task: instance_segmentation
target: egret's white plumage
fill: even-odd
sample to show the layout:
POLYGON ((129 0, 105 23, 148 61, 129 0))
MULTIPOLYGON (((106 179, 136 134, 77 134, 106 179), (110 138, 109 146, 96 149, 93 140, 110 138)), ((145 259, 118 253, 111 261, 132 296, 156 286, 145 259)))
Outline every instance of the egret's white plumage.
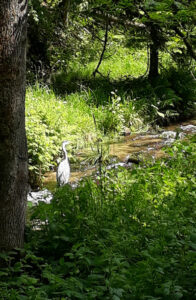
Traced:
POLYGON ((70 143, 68 141, 64 141, 62 144, 62 149, 64 153, 64 158, 60 164, 59 164, 56 175, 58 185, 61 186, 66 185, 64 184, 68 183, 70 175, 70 167, 69 163, 66 149, 66 145, 70 143))

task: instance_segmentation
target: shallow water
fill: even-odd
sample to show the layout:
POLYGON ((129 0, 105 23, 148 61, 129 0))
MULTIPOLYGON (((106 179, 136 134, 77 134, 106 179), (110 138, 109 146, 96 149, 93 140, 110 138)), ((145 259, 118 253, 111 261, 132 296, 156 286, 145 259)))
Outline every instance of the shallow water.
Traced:
MULTIPOLYGON (((192 133, 195 129, 196 132, 196 120, 191 120, 191 121, 175 124, 164 128, 163 133, 156 134, 150 133, 139 134, 135 134, 122 138, 120 142, 112 143, 109 146, 109 154, 116 157, 119 161, 123 162, 128 155, 135 157, 142 155, 144 157, 148 157, 159 158, 165 156, 165 152, 161 149, 165 146, 171 144, 174 140, 175 133, 174 132, 179 130, 186 134, 192 133), (195 126, 193 131, 186 129, 186 125, 193 125, 195 126)), ((56 172, 49 172, 45 174, 44 187, 52 191, 56 189, 56 172)), ((83 177, 91 175, 95 170, 94 166, 84 171, 77 171, 71 172, 70 183, 76 182, 83 177)), ((84 153, 78 155, 77 157, 85 155, 85 150, 84 153)), ((86 154, 87 158, 89 152, 87 149, 86 154)))
POLYGON ((148 135, 146 136, 140 136, 139 135, 137 139, 130 137, 125 139, 123 142, 119 143, 115 143, 110 145, 110 155, 116 156, 118 157, 120 161, 124 161, 127 156, 133 154, 138 154, 152 151, 149 149, 154 149, 159 150, 157 149, 159 146, 161 142, 162 144, 162 140, 161 138, 153 137, 152 135, 148 135))
MULTIPOLYGON (((44 187, 52 191, 56 189, 57 184, 56 179, 56 172, 47 172, 44 177, 44 187)), ((71 174, 69 182, 73 183, 76 182, 83 177, 88 176, 90 176, 95 170, 95 168, 92 168, 85 171, 77 171, 71 172, 71 174)))

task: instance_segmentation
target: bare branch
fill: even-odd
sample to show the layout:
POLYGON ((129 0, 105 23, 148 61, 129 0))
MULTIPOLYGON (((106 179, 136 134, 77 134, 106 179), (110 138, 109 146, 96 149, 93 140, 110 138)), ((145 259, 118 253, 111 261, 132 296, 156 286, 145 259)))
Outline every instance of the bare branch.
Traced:
POLYGON ((109 22, 107 17, 106 20, 106 24, 105 37, 104 41, 103 48, 98 64, 94 72, 93 73, 94 78, 96 75, 97 72, 98 74, 98 70, 100 66, 103 59, 104 54, 105 52, 108 39, 108 32, 109 22))

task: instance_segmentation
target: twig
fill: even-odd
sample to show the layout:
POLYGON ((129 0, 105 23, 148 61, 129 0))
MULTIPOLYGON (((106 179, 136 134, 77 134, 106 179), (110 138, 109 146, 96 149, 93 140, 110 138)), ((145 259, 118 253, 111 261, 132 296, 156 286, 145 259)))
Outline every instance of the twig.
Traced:
POLYGON ((103 58, 105 52, 108 39, 108 32, 109 22, 107 17, 106 20, 106 24, 105 37, 104 41, 103 48, 98 64, 96 68, 93 73, 94 78, 95 77, 97 72, 98 73, 100 74, 98 70, 102 62, 103 58))
POLYGON ((145 72, 141 77, 143 78, 148 74, 150 66, 150 55, 149 44, 147 44, 147 67, 145 72))

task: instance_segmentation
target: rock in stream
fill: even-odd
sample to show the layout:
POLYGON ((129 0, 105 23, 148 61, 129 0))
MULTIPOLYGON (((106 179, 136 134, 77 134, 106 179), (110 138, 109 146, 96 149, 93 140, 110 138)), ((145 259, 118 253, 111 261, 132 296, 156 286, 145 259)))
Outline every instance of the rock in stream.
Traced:
POLYGON ((38 202, 43 202, 49 204, 53 198, 53 195, 49 190, 45 189, 40 191, 29 192, 29 194, 27 196, 27 201, 31 202, 33 205, 37 205, 40 203, 38 202))

